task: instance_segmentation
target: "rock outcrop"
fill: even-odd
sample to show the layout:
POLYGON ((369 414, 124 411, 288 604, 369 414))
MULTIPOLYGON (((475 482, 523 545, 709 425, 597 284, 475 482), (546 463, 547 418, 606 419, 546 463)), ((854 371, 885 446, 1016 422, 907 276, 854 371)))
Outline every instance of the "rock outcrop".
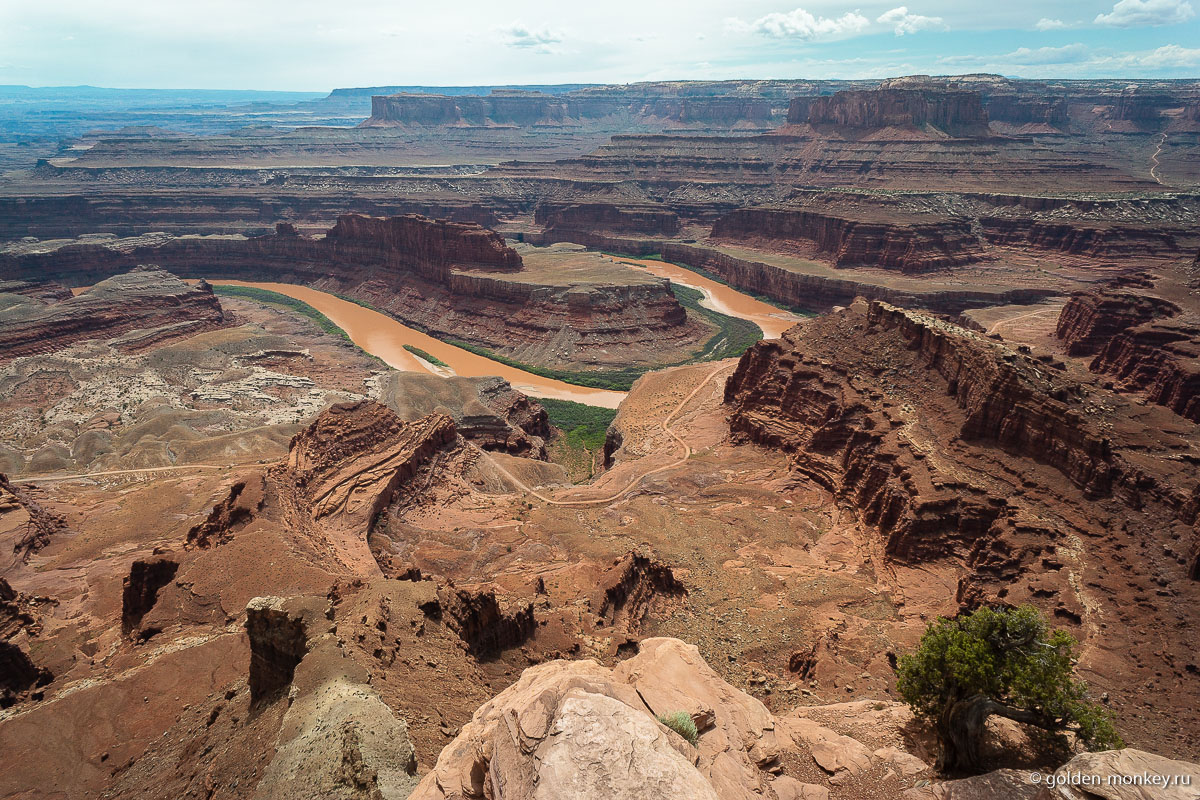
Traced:
POLYGON ((1178 306, 1166 300, 1147 295, 1110 290, 1075 293, 1061 310, 1055 333, 1065 344, 1068 354, 1078 356, 1099 354, 1117 334, 1146 322, 1175 316, 1182 311, 1178 306))
MULTIPOLYGON (((940 536, 962 537, 960 545, 968 548, 1004 514, 1003 500, 951 484, 897 438, 894 424, 873 418, 878 405, 868 388, 854 389, 852 380, 839 375, 844 368, 803 345, 818 338, 827 346, 836 330, 866 347, 914 351, 923 371, 945 388, 961 410, 959 433, 964 439, 988 441, 1014 453, 1052 465, 1092 497, 1112 494, 1115 472, 1109 443, 1097 432, 1089 431, 1082 417, 1054 396, 1065 392, 1041 367, 1008 356, 1006 349, 965 330, 879 302, 843 313, 836 323, 814 324, 806 331, 794 328, 779 341, 759 343, 748 352, 727 384, 725 398, 733 406, 730 428, 760 442, 797 452, 796 467, 852 503, 888 536, 887 551, 895 558, 917 558, 951 548, 940 536)), ((877 368, 876 357, 867 363, 869 369, 877 368)))
POLYGON ((1133 748, 1079 754, 1050 774, 1036 773, 1037 781, 1032 780, 1028 771, 1004 769, 977 776, 907 790, 900 800, 1033 800, 1091 800, 1096 797, 1105 800, 1189 800, 1196 796, 1196 788, 1200 783, 1200 768, 1196 764, 1167 758, 1133 748))
POLYGON ((1113 376, 1122 389, 1142 392, 1152 402, 1166 407, 1192 422, 1200 422, 1200 319, 1192 313, 1175 319, 1150 322, 1130 328, 1116 335, 1088 366, 1092 371, 1113 376))
POLYGON ((971 263, 986 258, 968 220, 905 218, 901 216, 888 219, 847 218, 814 211, 760 208, 734 211, 718 219, 712 229, 712 238, 733 240, 762 239, 785 244, 807 246, 817 257, 828 258, 838 267, 870 266, 910 273, 918 273, 971 263))
POLYGON ((406 797, 416 784, 416 758, 404 724, 370 686, 367 673, 343 654, 337 644, 329 601, 314 597, 259 597, 248 604, 246 627, 250 642, 250 686, 252 707, 260 709, 287 694, 288 708, 281 721, 275 752, 254 789, 254 797, 264 800, 313 797, 353 800, 406 797))
POLYGON ((384 218, 349 214, 341 216, 320 240, 303 237, 285 227, 270 235, 254 237, 147 237, 114 244, 76 244, 30 253, 6 253, 0 257, 0 275, 13 279, 54 276, 71 285, 87 284, 99 276, 151 262, 197 277, 218 278, 312 280, 347 273, 394 282, 412 274, 441 285, 448 282, 452 267, 505 273, 521 270, 521 257, 494 232, 474 223, 431 219, 415 214, 384 218))
POLYGON ((673 96, 630 88, 618 93, 587 91, 552 94, 537 91, 494 88, 489 95, 444 95, 413 93, 371 96, 371 116, 359 126, 366 128, 482 127, 575 128, 602 125, 657 129, 682 127, 723 129, 768 128, 777 113, 776 104, 761 96, 673 96))
POLYGON ((1064 126, 1069 122, 1068 105, 1065 96, 1050 96, 1034 94, 998 93, 987 96, 984 106, 990 123, 1007 123, 1017 126, 1029 125, 1064 126))
POLYGON ((1179 106, 1178 100, 1167 94, 1133 90, 1121 92, 1112 105, 1109 114, 1110 119, 1137 123, 1145 125, 1157 125, 1162 119, 1163 110, 1179 106))
POLYGON ((863 791, 865 772, 892 770, 876 783, 895 791, 912 777, 899 778, 901 760, 907 776, 928 772, 921 760, 894 749, 872 749, 802 716, 776 718, 759 701, 725 683, 701 658, 696 648, 675 639, 655 638, 642 641, 639 653, 610 670, 592 661, 555 661, 527 669, 514 684, 481 707, 417 787, 412 800, 438 800, 510 796, 528 798, 593 797, 643 799, 666 797, 789 800, 824 800, 831 796, 826 775, 851 794, 863 791), (692 744, 658 720, 677 714, 690 718, 699 736, 692 744), (802 760, 819 769, 820 785, 787 775, 802 760))
POLYGON ((145 268, 104 280, 77 296, 48 304, 32 299, 0 310, 0 364, 19 357, 45 353, 64 348, 82 339, 112 339, 115 346, 128 350, 137 350, 227 325, 229 321, 208 283, 189 285, 163 270, 145 268))
POLYGON ((736 288, 764 295, 785 304, 814 309, 847 304, 859 296, 907 306, 957 314, 966 309, 1002 304, 1023 304, 1035 302, 1055 293, 1049 289, 1023 288, 994 291, 966 288, 931 288, 925 291, 896 288, 849 278, 840 278, 794 271, 746 256, 734 256, 715 248, 669 242, 659 248, 665 260, 715 273, 736 288))
POLYGON ((337 260, 362 260, 355 251, 364 250, 370 254, 366 260, 382 259, 389 265, 397 262, 413 267, 420 275, 434 280, 446 281, 451 267, 482 268, 497 271, 518 271, 521 266, 521 258, 497 233, 476 224, 431 219, 415 215, 381 218, 351 214, 342 216, 326 235, 324 242, 333 248, 332 256, 337 260))
POLYGON ((53 536, 67 528, 67 521, 65 517, 42 506, 33 496, 27 487, 23 488, 10 482, 6 475, 0 472, 0 524, 0 528, 5 534, 1 540, 17 559, 27 563, 30 557, 49 544, 53 536))
POLYGON ((502 600, 493 588, 475 589, 447 586, 439 591, 437 605, 431 612, 445 621, 461 638, 472 655, 480 659, 492 658, 503 651, 524 644, 534 633, 537 627, 531 603, 510 603, 502 600))
POLYGON ((286 487, 291 498, 333 537, 343 533, 365 549, 365 534, 369 533, 377 515, 389 505, 399 488, 415 476, 419 468, 431 459, 436 452, 455 443, 457 435, 453 420, 445 414, 433 414, 411 423, 405 423, 387 407, 371 401, 334 405, 321 414, 308 428, 293 439, 287 461, 272 471, 275 479, 286 487))
POLYGON ((461 443, 451 416, 435 413, 406 423, 389 408, 372 400, 332 405, 292 439, 287 460, 234 483, 201 524, 190 529, 185 546, 189 549, 209 549, 235 541, 239 531, 255 526, 284 525, 299 537, 300 544, 329 571, 368 576, 380 573, 367 541, 380 515, 394 499, 438 453, 456 448, 461 443))
POLYGON ((5 579, 0 578, 0 709, 8 708, 26 698, 40 687, 50 683, 53 677, 49 670, 34 664, 21 641, 27 640, 29 635, 37 633, 41 626, 31 599, 15 592, 5 579))
POLYGON ((232 539, 236 531, 248 524, 263 507, 266 499, 266 482, 263 475, 259 474, 233 484, 225 498, 213 508, 205 521, 194 526, 189 530, 185 546, 189 549, 194 548, 204 549, 226 543, 232 539))
MULTIPOLYGON (((138 560, 133 563, 128 576, 124 579, 122 598, 122 632, 127 636, 133 634, 145 616, 155 605, 160 590, 174 578, 179 568, 179 562, 169 559, 162 558, 153 560, 138 560)), ((155 630, 139 630, 136 637, 143 640, 154 634, 155 630)))

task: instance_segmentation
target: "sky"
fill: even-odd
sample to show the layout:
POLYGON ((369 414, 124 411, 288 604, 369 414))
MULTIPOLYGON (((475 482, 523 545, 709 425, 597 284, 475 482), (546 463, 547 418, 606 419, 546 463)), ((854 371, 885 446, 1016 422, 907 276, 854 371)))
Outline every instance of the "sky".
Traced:
POLYGON ((575 83, 620 83, 649 80, 759 78, 875 78, 914 74, 998 73, 1014 77, 1200 78, 1200 0, 914 0, 846 3, 829 0, 693 0, 686 2, 607 0, 592 3, 488 0, 321 0, 0 0, 0 84, 43 86, 84 84, 124 88, 197 88, 317 91, 356 86, 575 83))

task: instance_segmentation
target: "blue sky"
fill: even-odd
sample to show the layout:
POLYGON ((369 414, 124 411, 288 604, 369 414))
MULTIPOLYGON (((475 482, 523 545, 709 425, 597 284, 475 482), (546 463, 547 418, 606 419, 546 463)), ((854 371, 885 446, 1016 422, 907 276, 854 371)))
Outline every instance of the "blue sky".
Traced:
POLYGON ((994 72, 1017 77, 1200 77, 1200 0, 992 0, 915 0, 849 3, 826 0, 656 2, 652 0, 608 0, 598 3, 478 0, 413 3, 406 0, 104 0, 0 0, 0 82, 35 86, 87 84, 112 87, 325 90, 336 87, 399 84, 467 84, 601 82, 678 79, 883 77, 921 73, 994 72))

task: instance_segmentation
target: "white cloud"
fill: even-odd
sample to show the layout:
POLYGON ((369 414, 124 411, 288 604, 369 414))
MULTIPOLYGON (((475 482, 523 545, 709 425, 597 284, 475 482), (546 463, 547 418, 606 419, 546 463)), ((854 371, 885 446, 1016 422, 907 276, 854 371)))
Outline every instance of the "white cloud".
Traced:
POLYGON ((1033 26, 1040 31, 1046 31, 1064 29, 1069 26, 1063 21, 1058 19, 1042 18, 1033 26))
POLYGON ((926 29, 948 29, 941 17, 934 17, 915 14, 910 14, 907 7, 901 6, 888 11, 877 18, 876 22, 895 27, 894 31, 897 36, 914 33, 926 29))
POLYGON ((1142 56, 1138 60, 1140 66, 1153 68, 1174 67, 1191 67, 1200 66, 1200 49, 1192 49, 1173 44, 1169 44, 1158 48, 1151 52, 1142 56))
POLYGON ((535 29, 520 23, 514 23, 501 31, 507 36, 507 44, 511 47, 532 49, 536 52, 543 53, 557 52, 553 46, 562 42, 563 38, 562 34, 547 28, 535 29))
POLYGON ((1196 15, 1188 0, 1118 0, 1111 13, 1097 15, 1094 21, 1099 25, 1124 28, 1150 26, 1160 26, 1185 22, 1196 15))
POLYGON ((1076 43, 1058 47, 1043 47, 1034 49, 1022 47, 998 58, 1004 63, 1023 64, 1063 64, 1084 62, 1091 58, 1091 48, 1081 43, 1076 43))
POLYGON ((799 8, 787 13, 773 12, 749 23, 736 19, 727 20, 727 24, 731 29, 756 33, 776 38, 797 38, 806 40, 836 38, 855 34, 861 32, 870 24, 867 18, 856 12, 847 12, 836 18, 815 16, 803 8, 799 8))

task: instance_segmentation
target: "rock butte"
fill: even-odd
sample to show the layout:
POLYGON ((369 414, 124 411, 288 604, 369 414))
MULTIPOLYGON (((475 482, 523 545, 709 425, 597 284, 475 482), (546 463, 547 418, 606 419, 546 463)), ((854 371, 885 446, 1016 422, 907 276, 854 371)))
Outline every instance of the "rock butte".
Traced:
POLYGON ((1023 80, 966 75, 854 81, 657 82, 619 86, 349 88, 292 105, 234 106, 91 109, 0 104, 0 132, 23 144, 0 148, 0 694, 0 796, 30 798, 727 798, 775 800, 1077 799, 1068 775, 1180 776, 1172 788, 1106 787, 1106 799, 1193 798, 1200 779, 1200 674, 1191 633, 1200 621, 1200 229, 1200 84, 1186 80, 1023 80), (1075 672, 1113 716, 1127 748, 1098 754, 1056 749, 1016 724, 990 726, 983 775, 938 775, 931 728, 897 700, 895 666, 938 615, 1029 602, 1080 642, 1075 672), (308 302, 349 337, 289 306, 223 290, 241 284, 308 302), (629 392, 581 387, 564 379, 639 376, 629 392))

